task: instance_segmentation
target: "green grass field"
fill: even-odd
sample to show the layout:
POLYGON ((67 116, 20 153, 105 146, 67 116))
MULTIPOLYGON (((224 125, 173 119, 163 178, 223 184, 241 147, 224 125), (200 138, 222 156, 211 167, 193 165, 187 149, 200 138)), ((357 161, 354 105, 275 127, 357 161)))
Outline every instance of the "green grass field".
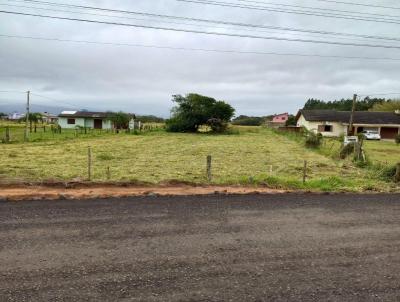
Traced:
MULTIPOLYGON (((104 133, 82 135, 60 136, 54 139, 50 136, 35 142, 23 143, 0 144, 0 180, 7 181, 83 180, 87 178, 87 160, 88 146, 92 148, 93 168, 93 181, 106 181, 109 166, 112 181, 140 181, 152 183, 175 181, 182 181, 200 184, 206 184, 206 156, 211 154, 213 160, 212 171, 213 175, 212 184, 236 184, 257 185, 264 184, 277 188, 323 190, 346 190, 350 191, 373 190, 387 191, 396 189, 395 184, 383 180, 369 170, 356 167, 350 160, 340 161, 326 153, 336 151, 335 141, 326 141, 322 152, 306 149, 301 142, 284 135, 277 134, 270 130, 256 127, 235 127, 233 134, 225 135, 193 134, 179 134, 160 131, 147 132, 137 135, 122 133, 118 134, 104 133), (307 179, 306 185, 302 183, 303 161, 308 160, 307 179)), ((380 154, 390 150, 390 159, 393 163, 400 160, 397 152, 400 148, 393 143, 379 142, 368 142, 367 147, 372 158, 380 158, 380 154)))

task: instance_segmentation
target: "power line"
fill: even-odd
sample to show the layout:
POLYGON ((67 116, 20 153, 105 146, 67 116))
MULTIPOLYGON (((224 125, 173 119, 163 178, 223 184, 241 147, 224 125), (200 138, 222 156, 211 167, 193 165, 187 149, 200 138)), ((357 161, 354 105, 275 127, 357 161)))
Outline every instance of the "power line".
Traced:
POLYGON ((57 100, 53 98, 52 98, 42 95, 36 93, 32 93, 31 91, 31 95, 35 96, 49 100, 59 103, 59 104, 71 106, 77 108, 79 108, 82 107, 75 104, 68 103, 64 101, 57 100))
MULTIPOLYGON (((368 13, 351 11, 334 9, 328 8, 313 7, 296 5, 292 5, 280 3, 269 2, 245 0, 235 0, 237 1, 247 3, 256 3, 273 6, 291 7, 296 8, 316 10, 323 11, 343 13, 348 13, 352 14, 376 16, 381 17, 389 17, 400 18, 400 16, 396 16, 384 14, 368 13)), ((56 3, 48 1, 30 0, 9 0, 7 1, 22 2, 27 2, 41 4, 61 6, 86 8, 89 8, 90 6, 67 4, 56 3)), ((212 2, 218 2, 217 0, 212 2)), ((112 9, 107 9, 110 10, 112 9)), ((119 10, 114 10, 117 11, 119 10)))
POLYGON ((270 2, 251 0, 235 0, 239 2, 249 3, 253 3, 267 5, 274 6, 291 7, 295 8, 308 9, 320 11, 334 12, 343 13, 347 13, 361 15, 372 16, 385 17, 396 18, 400 18, 400 16, 398 15, 390 15, 384 14, 370 13, 351 11, 345 10, 341 10, 329 8, 312 7, 308 6, 292 5, 287 4, 270 2))
POLYGON ((247 51, 229 50, 215 49, 193 48, 178 47, 153 45, 137 44, 121 43, 78 40, 52 38, 36 37, 26 36, 6 35, 0 34, 0 37, 7 38, 27 39, 34 40, 64 42, 81 43, 85 44, 104 45, 117 46, 140 47, 147 48, 164 49, 186 51, 210 52, 221 53, 240 54, 263 55, 284 56, 307 57, 327 58, 336 59, 346 59, 369 60, 373 61, 377 60, 390 61, 400 61, 400 58, 382 57, 372 57, 350 56, 328 55, 311 54, 291 53, 268 52, 256 51, 247 51))
POLYGON ((176 0, 178 1, 191 3, 212 5, 217 6, 237 8, 241 8, 255 10, 285 13, 304 15, 311 16, 323 17, 341 19, 361 21, 374 22, 393 24, 400 24, 400 20, 396 19, 376 18, 368 18, 360 16, 339 14, 318 12, 314 11, 282 9, 278 8, 273 8, 264 6, 244 5, 239 4, 230 2, 214 1, 204 0, 176 0))
POLYGON ((122 26, 141 28, 154 29, 159 30, 180 32, 189 33, 203 34, 208 35, 225 36, 243 38, 247 38, 267 40, 272 40, 292 42, 312 43, 317 44, 325 44, 343 46, 365 47, 378 48, 396 49, 400 49, 400 46, 390 45, 367 44, 365 43, 350 43, 333 41, 290 38, 267 36, 260 36, 243 34, 225 33, 187 29, 145 25, 114 22, 94 20, 74 18, 54 16, 37 14, 26 13, 0 10, 0 13, 28 16, 62 20, 83 22, 99 24, 122 26))
POLYGON ((259 28, 286 31, 292 31, 296 32, 329 35, 351 37, 363 38, 370 39, 387 40, 394 41, 400 41, 400 39, 395 37, 379 36, 369 35, 365 35, 346 33, 328 31, 318 30, 312 30, 289 27, 272 26, 244 23, 216 20, 187 17, 176 16, 160 14, 147 13, 135 11, 121 10, 97 7, 68 4, 49 2, 50 1, 26 0, 10 0, 8 1, 21 2, 27 2, 51 6, 56 6, 73 8, 95 10, 111 12, 117 13, 139 15, 149 17, 163 18, 170 19, 207 23, 238 26, 243 27, 259 28))
MULTIPOLYGON (((97 16, 115 18, 119 18, 140 21, 150 21, 160 23, 164 23, 180 25, 185 25, 204 28, 204 25, 189 23, 176 22, 172 21, 158 20, 145 19, 129 17, 111 15, 72 11, 65 10, 36 7, 20 5, 6 4, 0 3, 0 5, 20 8, 35 9, 56 12, 91 15, 92 16, 97 16)), ((257 29, 264 26, 260 26, 254 25, 254 28, 241 28, 229 27, 217 25, 217 26, 213 25, 213 28, 220 29, 229 29, 256 32, 270 33, 275 34, 279 33, 279 32, 257 29)), ((316 37, 313 35, 321 35, 321 33, 312 33, 312 31, 304 31, 311 34, 308 35, 304 34, 298 34, 293 32, 281 33, 279 34, 292 35, 311 37, 316 37)), ((369 39, 377 40, 400 41, 400 38, 388 38, 380 37, 378 40, 372 37, 361 37, 369 39)), ((353 41, 362 41, 361 39, 349 38, 340 36, 336 39, 341 39, 353 41)), ((283 30, 276 27, 270 26, 265 26, 265 28, 270 28, 277 31, 283 30)), ((207 22, 209 23, 218 24, 217 22, 207 22)), ((348 35, 342 35, 345 36, 353 36, 350 34, 348 35)))
POLYGON ((26 91, 22 91, 10 90, 0 90, 0 93, 26 93, 26 91))
POLYGON ((371 4, 357 3, 353 2, 349 2, 330 0, 312 0, 314 1, 330 3, 341 4, 355 6, 359 6, 376 8, 391 9, 400 10, 400 7, 386 6, 371 4))

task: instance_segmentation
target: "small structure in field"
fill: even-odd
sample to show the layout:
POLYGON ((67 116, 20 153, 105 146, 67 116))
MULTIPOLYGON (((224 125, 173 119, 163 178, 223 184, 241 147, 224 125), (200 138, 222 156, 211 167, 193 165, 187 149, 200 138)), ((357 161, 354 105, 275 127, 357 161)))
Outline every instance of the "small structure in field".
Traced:
POLYGON ((289 118, 289 114, 287 113, 284 113, 280 114, 274 115, 272 120, 267 122, 267 126, 274 128, 284 127, 289 118))
POLYGON ((43 123, 44 122, 48 124, 52 124, 57 123, 58 119, 58 116, 47 112, 45 112, 41 114, 42 116, 43 123))
POLYGON ((113 124, 109 117, 109 113, 105 112, 100 112, 78 111, 63 111, 58 117, 58 125, 62 128, 70 129, 74 129, 78 127, 86 128, 99 129, 113 129, 113 124))
MULTIPOLYGON (((320 133, 324 136, 331 137, 335 137, 343 135, 348 135, 348 129, 350 121, 351 111, 321 110, 300 110, 296 116, 297 126, 306 128, 306 129, 315 133, 320 133)), ((400 132, 400 114, 393 112, 381 112, 358 111, 354 112, 353 133, 360 133, 368 130, 378 132, 382 139, 394 139, 400 132)))

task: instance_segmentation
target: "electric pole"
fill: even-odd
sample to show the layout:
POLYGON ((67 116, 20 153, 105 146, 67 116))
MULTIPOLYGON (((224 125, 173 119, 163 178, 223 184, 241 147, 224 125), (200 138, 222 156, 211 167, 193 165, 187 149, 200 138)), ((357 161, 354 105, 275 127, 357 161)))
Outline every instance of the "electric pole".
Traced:
POLYGON ((357 94, 354 94, 353 97, 352 110, 351 112, 349 126, 348 131, 348 135, 354 135, 353 130, 354 117, 354 113, 356 108, 357 94))
POLYGON ((26 142, 28 141, 29 133, 29 123, 30 105, 30 91, 27 91, 27 97, 26 114, 26 121, 25 130, 24 141, 26 142))

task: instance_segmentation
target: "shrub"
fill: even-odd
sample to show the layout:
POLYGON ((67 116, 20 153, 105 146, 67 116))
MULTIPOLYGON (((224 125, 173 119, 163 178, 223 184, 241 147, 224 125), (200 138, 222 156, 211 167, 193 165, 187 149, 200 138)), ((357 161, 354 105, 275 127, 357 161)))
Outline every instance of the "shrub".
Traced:
POLYGON ((396 172, 397 169, 395 165, 391 166, 388 166, 384 167, 381 171, 381 178, 384 180, 389 181, 393 180, 394 176, 395 176, 396 172))
POLYGON ((397 136, 396 134, 395 141, 398 146, 400 143, 400 134, 398 134, 397 136))
POLYGON ((316 148, 320 147, 323 138, 321 134, 320 133, 316 134, 312 132, 309 132, 307 135, 305 142, 306 147, 311 148, 316 148))
POLYGON ((224 132, 227 128, 228 124, 220 119, 216 118, 212 118, 207 121, 207 125, 211 128, 213 132, 220 133, 224 132))
POLYGON ((345 145, 341 148, 340 153, 339 155, 341 159, 344 159, 351 154, 354 153, 355 148, 355 144, 354 143, 350 143, 346 145, 345 145))

